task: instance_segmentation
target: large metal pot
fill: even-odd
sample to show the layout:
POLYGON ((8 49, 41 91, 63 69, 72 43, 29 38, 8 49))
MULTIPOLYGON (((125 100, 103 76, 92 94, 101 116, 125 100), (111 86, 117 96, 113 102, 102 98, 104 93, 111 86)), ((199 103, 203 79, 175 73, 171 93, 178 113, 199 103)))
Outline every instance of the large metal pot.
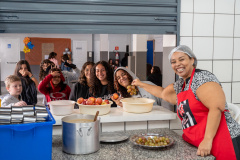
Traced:
POLYGON ((94 119, 94 115, 74 115, 70 116, 67 116, 63 118, 62 119, 62 135, 63 147, 63 151, 70 154, 89 154, 98 151, 100 147, 100 141, 99 136, 100 138, 100 120, 99 116, 98 118, 95 122, 83 123, 69 123, 68 121, 76 119, 94 119))

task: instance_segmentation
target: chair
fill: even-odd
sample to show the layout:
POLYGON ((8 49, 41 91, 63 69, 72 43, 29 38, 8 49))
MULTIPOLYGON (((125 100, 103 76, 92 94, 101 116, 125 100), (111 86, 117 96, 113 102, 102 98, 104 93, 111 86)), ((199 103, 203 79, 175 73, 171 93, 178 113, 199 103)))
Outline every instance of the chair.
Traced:
POLYGON ((232 103, 227 103, 231 116, 232 114, 233 119, 235 119, 240 125, 240 107, 232 103))

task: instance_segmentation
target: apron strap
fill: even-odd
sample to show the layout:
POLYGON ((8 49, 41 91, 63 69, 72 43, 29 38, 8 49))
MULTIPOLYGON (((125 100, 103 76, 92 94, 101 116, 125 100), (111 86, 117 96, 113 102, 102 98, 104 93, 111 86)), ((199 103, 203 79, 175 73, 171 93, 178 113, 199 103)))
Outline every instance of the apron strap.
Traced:
MULTIPOLYGON (((192 80, 195 72, 195 68, 194 68, 191 74, 191 76, 189 84, 189 89, 191 86, 192 80)), ((182 92, 184 89, 186 84, 185 80, 182 88, 182 92)))

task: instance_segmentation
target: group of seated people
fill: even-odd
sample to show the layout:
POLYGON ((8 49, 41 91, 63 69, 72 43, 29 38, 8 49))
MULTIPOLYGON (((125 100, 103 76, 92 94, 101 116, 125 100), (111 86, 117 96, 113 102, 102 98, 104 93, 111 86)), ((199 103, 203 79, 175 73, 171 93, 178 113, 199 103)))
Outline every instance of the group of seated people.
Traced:
MULTIPOLYGON (((131 95, 131 94, 127 92, 127 86, 131 85, 132 81, 137 78, 136 75, 127 68, 123 67, 119 67, 114 71, 107 61, 100 61, 96 63, 90 62, 84 63, 80 71, 71 61, 67 61, 64 63, 64 67, 69 69, 61 70, 57 64, 52 61, 52 59, 45 59, 40 63, 39 84, 37 79, 33 75, 29 63, 25 60, 21 60, 17 63, 14 75, 8 76, 5 81, 6 88, 9 94, 4 97, 1 102, 1 106, 4 107, 16 106, 33 105, 37 104, 37 93, 38 91, 45 95, 45 105, 47 105, 47 102, 58 100, 72 100, 77 101, 77 99, 81 97, 85 99, 92 97, 99 97, 113 101, 112 107, 122 106, 120 99, 134 96, 137 97, 144 97, 151 98, 155 100, 155 104, 161 104, 160 99, 152 95, 141 88, 137 87, 135 95, 131 95), (120 95, 118 99, 114 100, 112 96, 114 93, 118 93, 120 95), (73 85, 71 82, 74 80, 78 80, 79 81, 73 85)), ((154 84, 149 82, 147 83, 154 84)))

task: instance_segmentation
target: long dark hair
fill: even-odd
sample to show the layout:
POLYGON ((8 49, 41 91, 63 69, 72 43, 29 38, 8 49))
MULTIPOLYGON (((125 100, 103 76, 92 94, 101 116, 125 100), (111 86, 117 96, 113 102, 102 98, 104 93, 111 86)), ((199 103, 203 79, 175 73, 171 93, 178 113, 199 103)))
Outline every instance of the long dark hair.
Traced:
POLYGON ((47 72, 43 70, 43 65, 46 64, 50 64, 54 66, 55 64, 51 61, 48 59, 44 59, 46 60, 43 60, 40 64, 39 80, 40 81, 42 81, 45 77, 46 76, 49 74, 47 72))
POLYGON ((152 74, 156 73, 161 74, 161 71, 159 67, 157 66, 153 66, 153 70, 152 74))
POLYGON ((111 94, 114 93, 113 76, 113 71, 111 67, 108 63, 109 62, 104 61, 100 61, 96 63, 93 67, 90 74, 91 74, 90 89, 89 88, 90 93, 94 96, 101 93, 101 89, 103 89, 99 86, 102 86, 101 82, 96 76, 96 69, 97 65, 101 64, 102 65, 103 65, 106 71, 106 73, 108 84, 107 83, 109 93, 111 94))
MULTIPOLYGON (((114 86, 117 91, 121 96, 125 98, 130 97, 132 96, 128 93, 126 88, 119 84, 117 79, 117 75, 116 73, 120 70, 121 70, 126 74, 129 81, 130 82, 134 81, 133 80, 132 76, 126 71, 122 69, 120 69, 115 73, 114 80, 114 86)), ((138 93, 138 90, 137 91, 138 93)))
POLYGON ((83 85, 87 85, 87 79, 85 75, 85 70, 88 65, 94 66, 94 63, 92 62, 85 62, 83 66, 82 65, 81 73, 79 77, 79 83, 83 85))
POLYGON ((51 52, 48 57, 48 59, 55 58, 57 55, 57 53, 53 52, 51 52))
POLYGON ((22 79, 24 79, 25 80, 27 84, 29 84, 33 82, 30 78, 29 76, 23 77, 21 73, 19 71, 21 68, 23 64, 25 64, 28 70, 28 71, 32 73, 31 70, 30 66, 28 62, 29 61, 24 60, 20 60, 17 64, 15 68, 15 69, 14 75, 16 75, 22 79))
MULTIPOLYGON (((66 87, 68 85, 64 84, 64 83, 62 79, 61 79, 60 83, 57 85, 61 87, 60 91, 59 92, 63 91, 66 87)), ((51 70, 50 68, 49 74, 52 72, 57 71, 62 75, 61 69, 57 68, 52 68, 51 70)), ((48 90, 51 91, 49 90, 53 89, 51 85, 50 84, 48 90)))

